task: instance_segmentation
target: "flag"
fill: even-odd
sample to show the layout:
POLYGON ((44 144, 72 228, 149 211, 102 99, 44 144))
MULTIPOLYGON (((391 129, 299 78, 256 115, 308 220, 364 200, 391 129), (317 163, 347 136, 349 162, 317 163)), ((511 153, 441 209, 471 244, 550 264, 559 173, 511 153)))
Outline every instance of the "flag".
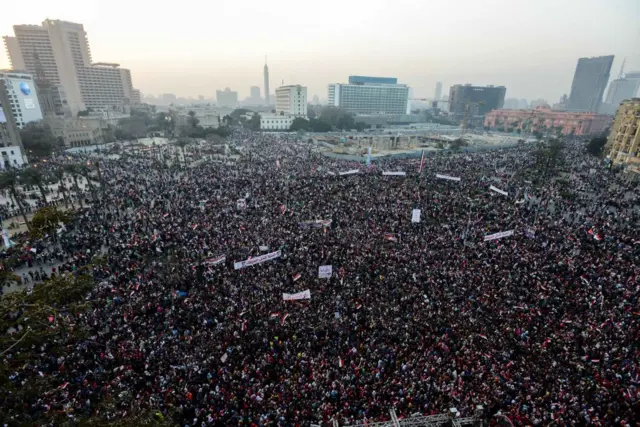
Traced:
POLYGON ((195 230, 198 226, 198 224, 193 224, 192 226, 192 230, 194 230, 195 232, 195 230))
POLYGON ((277 318, 279 318, 280 314, 279 312, 274 312, 270 314, 270 318, 272 319, 277 318))
POLYGON ((299 278, 300 280, 301 274, 300 273, 296 274, 293 278, 293 280, 294 282, 298 280, 299 278))
POLYGON ((284 215, 286 211, 286 207, 283 203, 280 207, 281 214, 284 215))
POLYGON ((246 331, 247 327, 247 320, 244 320, 242 324, 242 328, 241 329, 243 332, 246 331))
POLYGON ((421 159, 420 163, 419 174, 421 174, 423 170, 424 164, 425 151, 423 149, 422 152, 421 159))
POLYGON ((392 233, 384 233, 383 237, 384 239, 390 241, 395 242, 397 241, 397 237, 392 233))
POLYGON ((488 339, 485 335, 481 334, 479 334, 477 335, 485 340, 489 340, 488 339))
POLYGON ((280 169, 280 163, 278 158, 276 161, 276 165, 277 169, 280 169))
POLYGON ((344 362, 342 358, 340 356, 339 359, 339 366, 341 369, 344 365, 344 362))
POLYGON ((594 234, 594 236, 593 236, 595 240, 599 241, 602 240, 602 236, 599 234, 594 234))
POLYGON ((165 217, 169 216, 169 213, 165 213, 164 215, 163 213, 163 218, 167 218, 165 217))
POLYGON ((289 315, 287 312, 282 318, 281 322, 281 326, 285 326, 284 325, 286 321, 289 316, 289 315))

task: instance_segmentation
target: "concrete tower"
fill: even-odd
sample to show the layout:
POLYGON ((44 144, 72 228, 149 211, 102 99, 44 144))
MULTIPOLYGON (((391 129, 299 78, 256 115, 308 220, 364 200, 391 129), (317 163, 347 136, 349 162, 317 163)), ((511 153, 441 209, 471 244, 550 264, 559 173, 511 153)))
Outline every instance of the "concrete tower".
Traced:
POLYGON ((266 61, 266 57, 265 55, 264 76, 264 85, 265 101, 267 105, 270 105, 270 101, 269 82, 269 72, 268 67, 266 61))

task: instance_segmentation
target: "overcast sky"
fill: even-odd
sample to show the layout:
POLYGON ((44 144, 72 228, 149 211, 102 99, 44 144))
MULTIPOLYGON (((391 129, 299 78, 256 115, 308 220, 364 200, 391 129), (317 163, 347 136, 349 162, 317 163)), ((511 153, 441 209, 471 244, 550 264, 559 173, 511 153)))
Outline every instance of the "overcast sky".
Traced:
MULTIPOLYGON (((327 83, 345 82, 350 74, 393 76, 412 87, 414 97, 432 97, 436 81, 442 81, 446 94, 450 85, 462 83, 506 85, 508 98, 544 98, 553 103, 564 93, 568 93, 578 57, 615 54, 612 78, 618 74, 623 58, 627 58, 627 70, 640 69, 640 0, 325 0, 318 2, 291 0, 266 0, 162 2, 112 0, 106 3, 83 0, 32 0, 23 7, 3 7, 0 16, 0 35, 13 35, 12 24, 40 24, 45 18, 66 20, 84 24, 94 61, 117 62, 131 70, 135 87, 145 94, 174 93, 180 96, 214 96, 216 89, 231 87, 243 98, 248 96, 250 85, 263 86, 262 67, 267 53, 272 91, 282 83, 308 85, 309 94, 326 98, 327 83)), ((1 48, 0 68, 8 68, 6 53, 1 48)))

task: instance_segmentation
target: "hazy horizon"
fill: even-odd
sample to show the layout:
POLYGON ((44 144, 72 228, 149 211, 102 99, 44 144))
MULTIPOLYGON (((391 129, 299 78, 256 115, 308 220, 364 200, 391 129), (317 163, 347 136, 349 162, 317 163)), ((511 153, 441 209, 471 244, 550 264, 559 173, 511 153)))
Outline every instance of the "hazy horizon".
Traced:
MULTIPOLYGON (((240 100, 248 96, 250 86, 259 86, 263 97, 263 76, 264 54, 268 55, 271 93, 282 83, 307 85, 310 101, 314 94, 326 99, 328 83, 346 82, 349 75, 391 76, 412 87, 412 98, 432 98, 437 80, 443 83, 443 95, 452 84, 503 85, 507 87, 507 98, 545 99, 554 104, 562 94, 568 94, 578 57, 616 55, 610 77, 615 79, 626 56, 626 71, 640 70, 640 3, 636 0, 568 0, 564 2, 541 0, 534 4, 510 0, 398 1, 391 3, 375 0, 367 2, 329 0, 320 5, 304 6, 291 0, 228 2, 213 7, 211 3, 196 1, 184 7, 149 7, 134 2, 112 1, 106 9, 100 4, 69 0, 53 3, 35 0, 28 7, 32 12, 27 19, 19 8, 5 9, 0 17, 0 35, 13 35, 13 24, 39 24, 46 18, 83 23, 94 62, 116 62, 131 70, 134 86, 144 94, 173 93, 181 97, 215 97, 215 92, 226 87, 238 91, 240 100)), ((6 52, 2 49, 0 69, 10 67, 6 52)))

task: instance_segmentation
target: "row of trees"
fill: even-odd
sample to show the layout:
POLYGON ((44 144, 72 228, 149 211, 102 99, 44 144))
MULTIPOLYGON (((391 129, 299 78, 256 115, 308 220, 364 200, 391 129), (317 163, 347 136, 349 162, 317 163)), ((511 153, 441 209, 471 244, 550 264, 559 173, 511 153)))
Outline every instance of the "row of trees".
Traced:
POLYGON ((294 119, 289 130, 296 131, 302 130, 316 132, 328 132, 336 129, 341 130, 350 130, 355 129, 359 131, 372 127, 362 122, 355 122, 354 115, 336 107, 326 106, 317 111, 310 107, 308 114, 309 119, 299 118, 294 119))
MULTIPOLYGON (((44 170, 37 167, 30 167, 22 170, 10 169, 0 173, 0 190, 6 191, 13 204, 20 213, 28 229, 32 229, 26 215, 24 188, 30 186, 38 189, 44 206, 48 205, 47 196, 48 192, 46 186, 57 182, 59 190, 62 194, 65 207, 75 209, 72 197, 69 196, 72 189, 76 194, 80 194, 79 178, 83 177, 86 181, 93 199, 97 200, 98 195, 94 182, 99 182, 104 189, 99 162, 94 162, 98 178, 92 176, 92 164, 69 164, 48 170, 44 170), (70 189, 65 186, 65 178, 68 175, 73 178, 74 184, 70 189)), ((79 208, 83 208, 82 197, 78 197, 79 208)))

